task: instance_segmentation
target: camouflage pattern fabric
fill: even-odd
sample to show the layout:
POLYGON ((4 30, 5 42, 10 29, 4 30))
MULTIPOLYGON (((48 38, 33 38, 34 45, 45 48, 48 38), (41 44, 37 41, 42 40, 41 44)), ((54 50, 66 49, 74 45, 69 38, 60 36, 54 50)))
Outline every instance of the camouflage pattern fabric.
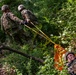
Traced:
POLYGON ((7 12, 9 13, 3 13, 3 14, 1 18, 1 26, 4 31, 8 34, 9 34, 8 31, 11 33, 18 31, 17 30, 21 28, 19 24, 23 22, 23 20, 21 20, 17 17, 11 12, 7 12), (14 29, 14 30, 13 31, 13 29, 14 29), (16 31, 15 30, 16 28, 16 31))
POLYGON ((7 34, 9 37, 9 38, 14 40, 18 43, 22 44, 22 41, 23 39, 26 40, 26 35, 24 30, 23 30, 21 25, 19 24, 23 23, 23 20, 22 20, 17 17, 11 12, 6 12, 8 13, 3 13, 2 17, 1 18, 1 27, 4 31, 6 35, 7 34))
POLYGON ((68 63, 68 70, 71 75, 76 75, 76 59, 75 59, 70 63, 68 63))
MULTIPOLYGON (((29 10, 24 9, 24 10, 21 11, 22 16, 25 21, 29 20, 36 25, 38 24, 37 17, 29 10)), ((28 22, 27 25, 31 26, 30 22, 29 24, 28 22)))

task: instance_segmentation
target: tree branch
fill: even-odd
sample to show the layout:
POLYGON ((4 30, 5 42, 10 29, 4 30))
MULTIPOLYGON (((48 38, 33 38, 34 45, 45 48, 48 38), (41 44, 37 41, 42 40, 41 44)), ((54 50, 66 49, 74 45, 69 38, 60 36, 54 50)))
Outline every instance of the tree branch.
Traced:
POLYGON ((9 47, 4 45, 0 45, 0 51, 3 50, 8 50, 16 53, 26 57, 28 58, 32 58, 31 59, 41 63, 42 64, 44 64, 44 61, 42 59, 32 56, 29 55, 20 51, 16 50, 13 49, 9 47))

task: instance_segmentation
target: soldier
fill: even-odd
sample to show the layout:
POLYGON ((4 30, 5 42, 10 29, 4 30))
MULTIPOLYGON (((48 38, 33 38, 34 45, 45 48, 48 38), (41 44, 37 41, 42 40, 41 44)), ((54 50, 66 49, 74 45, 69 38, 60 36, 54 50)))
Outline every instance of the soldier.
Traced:
POLYGON ((22 4, 18 6, 18 11, 20 11, 23 18, 27 23, 28 26, 33 27, 32 22, 35 26, 36 25, 38 24, 37 17, 29 10, 25 9, 24 4, 23 6, 22 4))
POLYGON ((13 41, 13 39, 18 43, 22 44, 22 40, 24 36, 24 40, 26 36, 25 33, 20 25, 21 24, 25 24, 26 22, 22 20, 17 17, 11 12, 10 11, 9 6, 7 5, 3 5, 1 8, 1 9, 3 13, 3 15, 1 17, 1 27, 3 31, 4 31, 6 35, 10 36, 12 39, 13 41))
POLYGON ((76 75, 76 58, 74 53, 72 52, 67 52, 66 54, 66 58, 67 64, 66 65, 68 69, 69 74, 72 75, 76 75))

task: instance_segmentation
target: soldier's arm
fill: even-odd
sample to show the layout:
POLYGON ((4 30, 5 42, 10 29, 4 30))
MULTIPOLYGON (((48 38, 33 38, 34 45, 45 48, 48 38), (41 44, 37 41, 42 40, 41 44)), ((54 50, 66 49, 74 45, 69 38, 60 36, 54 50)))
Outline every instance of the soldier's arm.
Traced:
POLYGON ((10 13, 8 14, 10 19, 21 24, 22 22, 23 24, 23 20, 20 19, 12 13, 10 13))
POLYGON ((25 10, 24 15, 24 16, 27 22, 31 21, 30 20, 30 16, 27 10, 26 12, 25 10))

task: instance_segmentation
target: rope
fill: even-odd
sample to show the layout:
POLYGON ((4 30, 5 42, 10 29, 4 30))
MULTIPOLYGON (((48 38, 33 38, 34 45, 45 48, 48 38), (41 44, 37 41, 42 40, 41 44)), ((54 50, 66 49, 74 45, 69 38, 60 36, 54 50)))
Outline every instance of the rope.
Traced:
POLYGON ((61 71, 63 68, 63 66, 62 55, 65 54, 65 52, 66 50, 63 51, 63 48, 59 45, 54 42, 43 32, 36 26, 31 22, 31 23, 37 30, 34 29, 26 25, 25 26, 33 31, 43 37, 50 42, 54 44, 54 46, 57 46, 53 48, 57 49, 57 52, 59 49, 61 53, 62 51, 63 54, 60 54, 59 53, 58 51, 58 53, 55 52, 56 54, 54 56, 55 66, 56 69, 61 71), (58 55, 57 54, 58 54, 60 55, 56 56, 58 55), (39 32, 38 33, 38 31, 39 31, 39 32), (57 65, 57 63, 58 63, 58 64, 57 65), (61 66, 60 67, 60 65, 61 65, 61 66))
POLYGON ((25 24, 26 27, 38 34, 46 39, 47 39, 47 38, 35 30, 30 27, 26 25, 25 24))
POLYGON ((31 24, 41 32, 51 43, 55 44, 55 42, 54 42, 43 32, 36 26, 31 22, 31 24))
POLYGON ((55 44, 56 43, 51 40, 43 31, 40 30, 38 27, 33 24, 32 22, 30 22, 39 32, 36 31, 30 27, 28 26, 25 26, 28 27, 30 29, 41 36, 44 37, 46 40, 49 40, 51 43, 55 44), (40 33, 39 33, 40 32, 40 33))

